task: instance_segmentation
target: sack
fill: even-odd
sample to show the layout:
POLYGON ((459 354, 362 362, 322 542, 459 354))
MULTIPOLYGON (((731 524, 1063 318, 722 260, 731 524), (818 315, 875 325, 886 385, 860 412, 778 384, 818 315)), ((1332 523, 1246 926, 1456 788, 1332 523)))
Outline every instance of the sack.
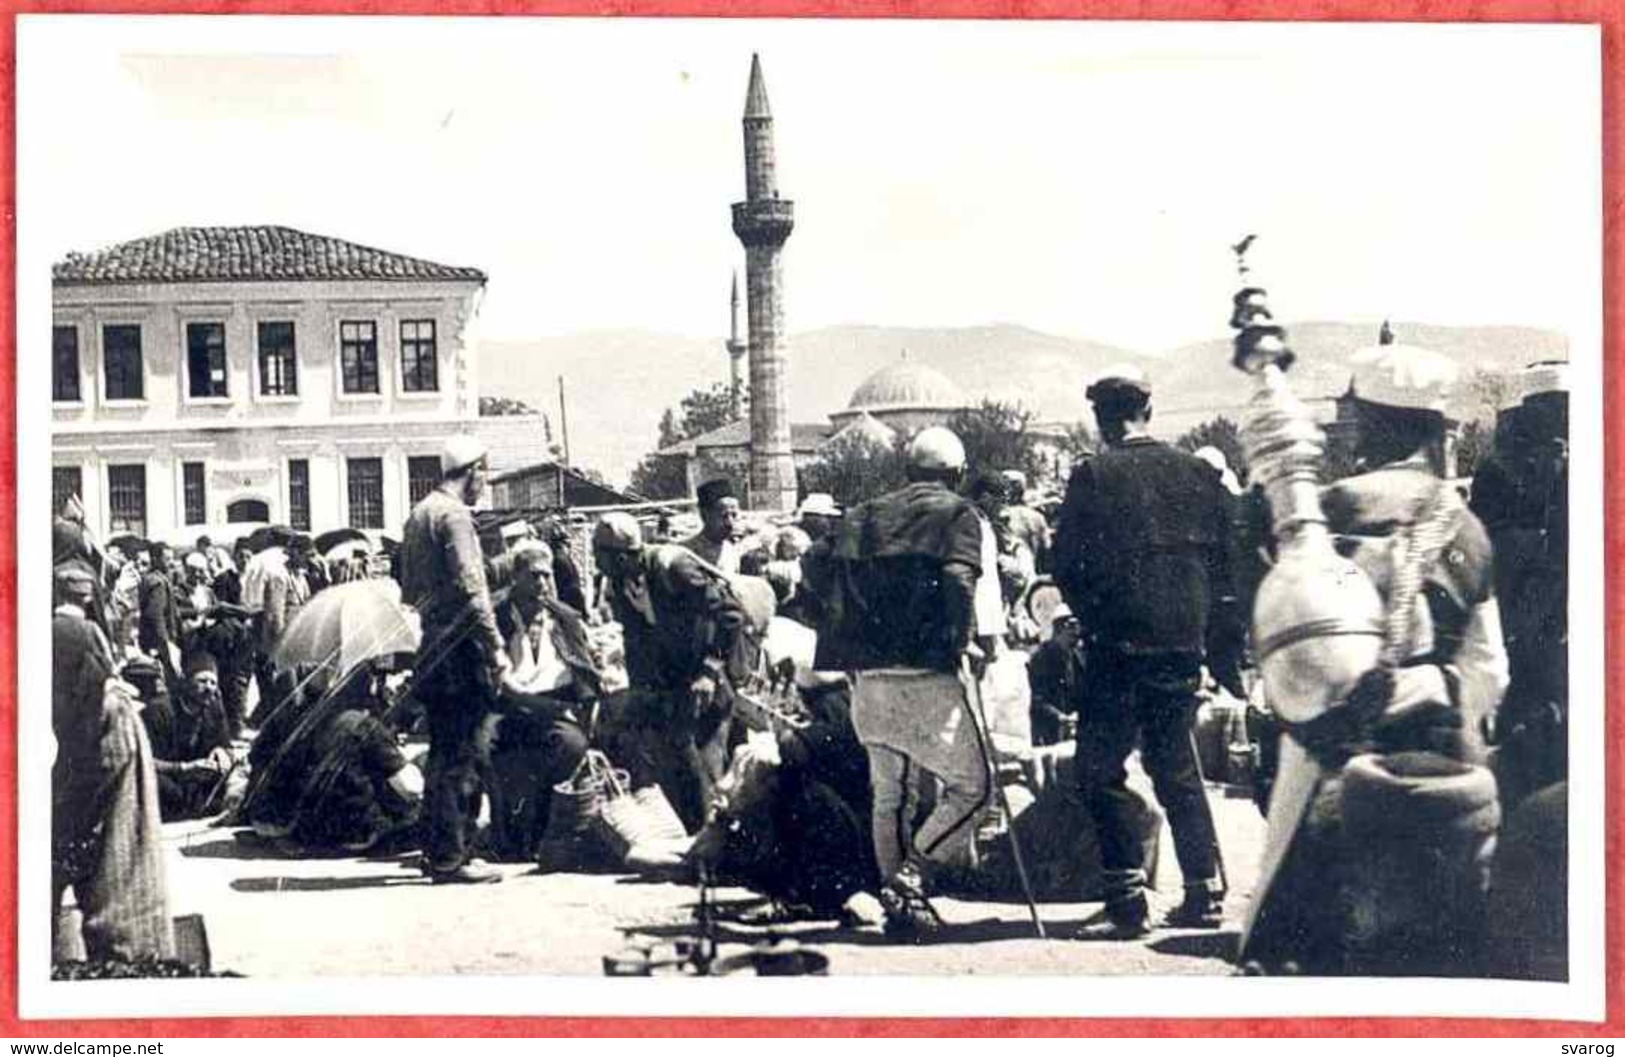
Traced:
POLYGON ((987 726, 994 750, 1000 757, 1021 759, 1030 756, 1032 751, 1031 692, 1027 669, 1027 654, 1011 649, 1001 654, 987 665, 980 688, 987 726))
POLYGON ((593 829, 616 858, 624 862, 634 847, 652 842, 678 841, 687 838, 687 831, 661 788, 654 784, 631 792, 624 772, 610 772, 607 795, 600 804, 594 820, 593 829))
POLYGON ((591 832, 614 788, 625 788, 629 783, 627 772, 614 769, 607 757, 600 750, 589 750, 570 778, 555 785, 549 804, 549 815, 543 836, 547 840, 586 836, 591 832))

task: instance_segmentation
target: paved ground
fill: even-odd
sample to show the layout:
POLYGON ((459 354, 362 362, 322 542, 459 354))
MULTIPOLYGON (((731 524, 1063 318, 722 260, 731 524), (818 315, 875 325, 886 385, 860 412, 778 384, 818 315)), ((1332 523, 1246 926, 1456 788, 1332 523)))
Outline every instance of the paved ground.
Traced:
MULTIPOLYGON (((604 955, 622 949, 627 928, 670 937, 691 920, 695 889, 628 876, 541 874, 526 865, 506 866, 504 884, 469 887, 429 885, 406 855, 392 858, 292 859, 238 841, 233 830, 191 823, 166 826, 175 914, 204 914, 216 969, 229 969, 255 978, 442 973, 599 975, 604 955)), ((1101 943, 1034 939, 1024 905, 941 900, 938 908, 953 927, 945 942, 917 948, 887 944, 876 929, 843 929, 819 923, 781 930, 828 955, 831 974, 1117 974, 1212 975, 1231 971, 1224 957, 1234 940, 1234 926, 1222 932, 1162 932, 1135 943, 1101 943)), ((1262 822, 1252 803, 1210 791, 1231 880, 1230 918, 1236 918, 1251 888, 1262 834, 1262 822)), ((1040 909, 1054 933, 1063 933, 1097 911, 1096 904, 1048 904, 1040 909)), ((724 922, 718 930, 725 956, 763 939, 766 930, 724 922)), ((1179 876, 1165 831, 1160 884, 1166 904, 1178 899, 1179 876)), ((744 889, 720 890, 723 908, 739 908, 756 900, 744 889)))

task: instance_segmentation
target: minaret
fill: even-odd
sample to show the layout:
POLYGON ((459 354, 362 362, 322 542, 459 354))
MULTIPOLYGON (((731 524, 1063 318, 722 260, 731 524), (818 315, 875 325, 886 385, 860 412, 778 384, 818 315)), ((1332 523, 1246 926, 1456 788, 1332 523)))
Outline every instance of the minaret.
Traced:
POLYGON ((737 272, 732 277, 730 301, 730 336, 725 346, 729 357, 730 377, 730 404, 731 416, 735 419, 741 418, 749 407, 745 359, 750 345, 740 339, 739 327, 740 317, 740 299, 737 272))
POLYGON ((793 229, 793 203, 778 197, 772 119, 759 59, 753 54, 743 122, 746 187, 746 200, 732 205, 733 230, 744 246, 747 262, 750 445, 749 504, 753 509, 787 511, 794 508, 797 498, 797 483, 792 451, 786 387, 787 363, 783 316, 783 284, 780 251, 793 229))

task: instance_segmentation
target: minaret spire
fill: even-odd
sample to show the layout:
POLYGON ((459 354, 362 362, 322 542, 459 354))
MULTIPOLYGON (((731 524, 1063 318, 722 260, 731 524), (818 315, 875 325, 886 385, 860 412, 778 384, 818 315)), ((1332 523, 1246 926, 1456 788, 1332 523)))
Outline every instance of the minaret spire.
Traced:
POLYGON ((733 230, 746 249, 749 340, 750 505, 756 509, 786 511, 794 508, 797 498, 797 477, 792 453, 786 385, 787 359, 785 344, 781 251, 794 226, 793 203, 779 198, 772 119, 759 57, 753 54, 746 103, 742 121, 747 200, 732 205, 733 230))
POLYGON ((729 338, 725 346, 729 359, 730 395, 730 416, 736 420, 744 417, 748 404, 748 394, 745 362, 749 347, 748 343, 740 339, 740 300, 737 269, 732 274, 730 301, 730 325, 729 338))

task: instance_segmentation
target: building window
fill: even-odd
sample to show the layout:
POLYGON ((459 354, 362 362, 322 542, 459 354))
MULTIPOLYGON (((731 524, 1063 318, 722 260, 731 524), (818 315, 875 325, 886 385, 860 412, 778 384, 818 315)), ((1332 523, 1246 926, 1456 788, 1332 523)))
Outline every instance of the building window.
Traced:
POLYGON ((225 331, 223 322, 187 323, 186 332, 187 338, 189 395, 193 398, 222 398, 228 395, 225 331))
POLYGON ((260 396, 297 396, 297 364, 293 321, 268 321, 258 323, 258 344, 260 396))
POLYGON ((288 465, 288 506, 290 527, 303 531, 309 531, 311 526, 309 475, 309 461, 305 459, 290 459, 288 465))
POLYGON ((361 458, 348 458, 348 496, 351 527, 362 529, 382 529, 384 525, 383 498, 383 466, 381 458, 371 457, 361 458))
POLYGON ((342 321, 340 326, 342 387, 345 394, 378 394, 379 388, 376 325, 373 321, 342 321))
POLYGON ((407 320, 400 323, 402 370, 402 387, 405 392, 434 392, 438 390, 436 327, 434 320, 407 320))
POLYGON ((408 464, 409 501, 414 506, 436 488, 441 478, 439 456, 409 456, 408 464))
POLYGON ((78 402, 81 398, 80 389, 78 327, 71 325, 53 326, 53 400, 61 402, 78 402))
POLYGON ((127 465, 112 465, 108 466, 110 533, 128 533, 145 537, 147 524, 146 509, 146 466, 142 464, 127 465))
POLYGON ((61 514, 70 499, 82 497, 82 468, 76 466, 52 466, 52 509, 55 514, 61 514))
POLYGON ((119 324, 103 326, 103 348, 106 400, 144 400, 144 384, 140 325, 119 324))
POLYGON ((184 525, 206 524, 207 520, 207 512, 204 464, 200 462, 186 462, 182 464, 183 484, 184 525))

